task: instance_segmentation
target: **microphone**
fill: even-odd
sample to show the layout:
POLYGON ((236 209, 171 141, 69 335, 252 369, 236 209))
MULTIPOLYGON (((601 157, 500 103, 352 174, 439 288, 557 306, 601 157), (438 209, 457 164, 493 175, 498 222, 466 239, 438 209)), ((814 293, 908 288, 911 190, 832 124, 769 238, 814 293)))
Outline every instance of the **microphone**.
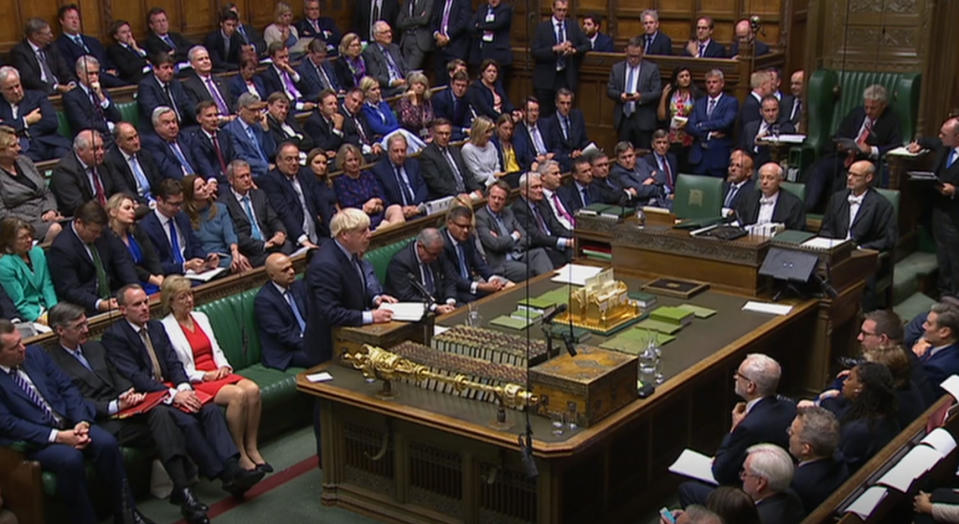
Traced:
POLYGON ((554 309, 549 313, 543 316, 541 322, 543 325, 552 323, 553 319, 560 314, 566 311, 569 305, 562 303, 554 307, 554 309))
POLYGON ((437 301, 435 299, 429 292, 419 281, 413 274, 408 272, 407 277, 410 283, 417 291, 426 300, 428 304, 433 304, 437 301))

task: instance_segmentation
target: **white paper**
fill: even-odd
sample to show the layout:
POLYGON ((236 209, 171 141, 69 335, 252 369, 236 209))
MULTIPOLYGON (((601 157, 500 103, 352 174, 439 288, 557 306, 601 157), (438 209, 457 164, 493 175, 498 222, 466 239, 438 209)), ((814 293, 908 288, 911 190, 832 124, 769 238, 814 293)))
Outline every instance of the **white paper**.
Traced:
POLYGON ((927 150, 921 148, 920 151, 916 153, 913 153, 908 150, 906 146, 901 146, 890 150, 886 152, 886 155, 900 156, 915 157, 921 154, 927 150))
POLYGON ((567 264, 557 270, 556 276, 551 279, 552 282, 571 284, 581 286, 585 285, 586 280, 593 277, 604 269, 603 267, 590 266, 574 264, 567 264))
POLYGON ((398 321, 403 321, 416 322, 421 320, 425 311, 425 304, 420 302, 408 302, 388 303, 384 302, 378 307, 381 309, 386 309, 393 312, 393 320, 398 321))
POLYGON ((910 180, 931 181, 939 180, 934 172, 928 171, 907 171, 907 176, 908 174, 910 180))
POLYGON ((957 443, 951 434, 946 430, 942 428, 937 428, 928 434, 919 442, 933 448, 943 456, 947 455, 956 447, 957 443))
POLYGON ((800 134, 781 134, 777 135, 768 135, 757 139, 762 142, 796 144, 802 144, 806 137, 806 135, 800 134))
POLYGON ((756 301, 747 301, 742 308, 741 310, 778 315, 786 315, 791 311, 792 306, 756 301))
POLYGON ((302 246, 288 256, 292 258, 306 253, 311 248, 308 246, 302 246))
POLYGON ((451 327, 442 326, 435 323, 434 328, 434 336, 437 336, 451 329, 451 327))
POLYGON ((693 450, 686 448, 676 460, 668 469, 671 472, 690 477, 715 485, 719 485, 712 473, 712 466, 713 458, 693 450))
POLYGON ((952 375, 941 383, 940 387, 951 395, 959 401, 959 376, 955 375, 952 375))
POLYGON ((228 269, 224 267, 218 267, 213 269, 208 270, 201 273, 197 273, 192 270, 188 270, 184 275, 185 277, 189 279, 203 282, 207 282, 216 276, 226 271, 228 269))
POLYGON ((887 486, 903 493, 908 492, 909 488, 915 479, 924 474, 944 457, 930 446, 919 445, 913 448, 892 468, 885 473, 876 483, 887 486))
POLYGON ((328 371, 323 371, 317 373, 306 375, 307 380, 313 383, 329 381, 333 379, 332 375, 328 371))
POLYGON ((873 486, 869 488, 846 509, 847 513, 851 512, 857 514, 864 522, 869 517, 876 507, 884 498, 888 492, 886 488, 878 486, 873 486))
POLYGON ((591 154, 602 152, 594 142, 589 142, 586 147, 582 149, 582 153, 586 158, 590 158, 591 154))
POLYGON ((846 241, 843 239, 834 239, 817 236, 802 243, 801 247, 816 249, 830 249, 846 241))

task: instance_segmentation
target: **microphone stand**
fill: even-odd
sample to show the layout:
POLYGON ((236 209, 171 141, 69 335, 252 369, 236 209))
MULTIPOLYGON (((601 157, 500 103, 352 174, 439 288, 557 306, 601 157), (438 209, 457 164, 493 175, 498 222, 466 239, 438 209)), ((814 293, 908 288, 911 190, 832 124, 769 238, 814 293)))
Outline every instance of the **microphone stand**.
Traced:
MULTIPOLYGON (((407 277, 411 285, 424 299, 424 320, 432 313, 433 306, 437 304, 436 300, 422 284, 418 280, 413 273, 408 272, 407 277)), ((423 342, 428 345, 433 333, 429 333, 430 322, 423 322, 423 329, 424 331, 423 342)))

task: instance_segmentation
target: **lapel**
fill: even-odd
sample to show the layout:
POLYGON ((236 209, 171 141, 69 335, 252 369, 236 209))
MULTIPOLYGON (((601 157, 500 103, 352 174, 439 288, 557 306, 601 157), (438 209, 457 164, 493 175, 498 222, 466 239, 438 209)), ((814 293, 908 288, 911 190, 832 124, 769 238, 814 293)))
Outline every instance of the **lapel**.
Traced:
MULTIPOLYGON (((874 199, 871 195, 875 192, 872 190, 867 190, 864 194, 863 202, 862 202, 854 220, 849 226, 849 231, 852 231, 868 214, 871 218, 874 208, 874 199)), ((846 216, 848 217, 848 200, 846 204, 847 210, 846 216)))
MULTIPOLYGON (((838 227, 838 231, 845 231, 848 233, 851 229, 851 225, 849 222, 849 208, 848 197, 850 193, 849 189, 842 192, 842 199, 838 205, 838 209, 836 218, 838 227)), ((857 213, 857 218, 862 215, 862 207, 859 213, 857 213)), ((865 205, 865 200, 862 204, 865 205)))
MULTIPOLYGON (((36 357, 31 359, 28 351, 28 357, 24 362, 22 366, 26 371, 35 388, 54 411, 58 411, 56 407, 59 396, 51 389, 44 372, 36 364, 36 357)), ((36 405, 30 400, 25 391, 14 383, 13 388, 32 405, 36 405)), ((59 413, 62 417, 65 414, 59 413)), ((43 351, 41 348, 36 350, 43 351)), ((13 380, 8 377, 8 380, 13 380)))
MULTIPOLYGON (((6 384, 6 388, 11 391, 16 395, 22 398, 25 403, 32 407, 36 407, 35 403, 31 400, 24 390, 5 372, 0 372, 0 383, 6 384)), ((23 367, 27 369, 27 372, 36 387, 39 381, 33 378, 38 374, 31 370, 29 366, 25 360, 23 367)), ((44 398, 47 398, 44 393, 44 398)))

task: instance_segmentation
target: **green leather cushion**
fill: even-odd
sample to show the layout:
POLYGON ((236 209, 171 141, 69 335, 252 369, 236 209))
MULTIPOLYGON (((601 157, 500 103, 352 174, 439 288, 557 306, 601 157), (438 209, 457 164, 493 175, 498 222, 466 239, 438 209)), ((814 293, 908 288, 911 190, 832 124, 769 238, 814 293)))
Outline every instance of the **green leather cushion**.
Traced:
POLYGON ((370 262, 373 266, 375 274, 381 283, 385 282, 388 265, 394 254, 409 244, 413 239, 413 237, 406 239, 371 250, 364 255, 364 259, 370 262))
POLYGON ((806 200, 805 199, 805 184, 802 183, 783 181, 780 186, 782 189, 789 192, 797 197, 802 201, 806 200))
POLYGON ((121 115, 121 120, 132 124, 136 127, 139 122, 139 112, 136 101, 129 102, 117 103, 117 108, 121 115))
POLYGON ((71 140, 73 139, 73 135, 68 121, 64 112, 62 111, 57 111, 58 126, 57 133, 71 140))
POLYGON ((217 340, 227 359, 236 370, 241 370, 260 361, 260 347, 253 309, 253 302, 258 289, 254 288, 237 294, 215 300, 199 306, 197 310, 207 314, 214 331, 217 340))

